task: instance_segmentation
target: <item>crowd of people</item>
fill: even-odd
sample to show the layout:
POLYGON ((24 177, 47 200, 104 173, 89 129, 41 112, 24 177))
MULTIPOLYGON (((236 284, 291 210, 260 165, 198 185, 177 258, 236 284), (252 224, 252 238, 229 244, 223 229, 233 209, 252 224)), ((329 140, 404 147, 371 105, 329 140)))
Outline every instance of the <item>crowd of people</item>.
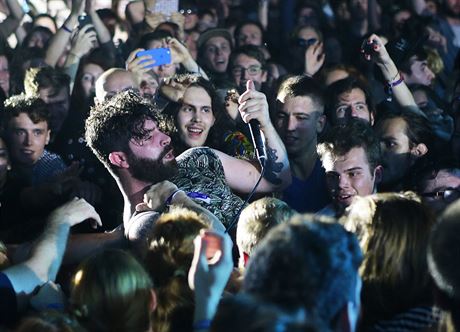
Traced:
POLYGON ((0 0, 0 267, 0 331, 176 332, 181 331, 322 331, 359 332, 460 331, 460 216, 460 0, 138 0, 130 1, 68 0, 46 1, 0 0))

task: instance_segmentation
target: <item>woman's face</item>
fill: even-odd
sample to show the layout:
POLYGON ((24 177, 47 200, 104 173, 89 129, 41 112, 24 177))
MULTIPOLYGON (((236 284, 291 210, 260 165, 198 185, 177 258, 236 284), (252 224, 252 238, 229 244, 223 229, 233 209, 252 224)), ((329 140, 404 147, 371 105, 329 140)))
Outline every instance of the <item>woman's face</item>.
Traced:
POLYGON ((184 94, 181 107, 177 115, 177 123, 180 139, 189 147, 198 147, 204 145, 208 137, 209 131, 214 124, 215 119, 212 108, 211 98, 205 89, 201 87, 192 86, 188 88, 184 94))
POLYGON ((9 65, 7 58, 3 55, 0 55, 0 86, 4 92, 7 97, 9 94, 10 83, 9 80, 10 80, 9 65))
POLYGON ((96 81, 103 72, 103 70, 99 65, 91 63, 89 63, 84 66, 82 75, 81 80, 81 86, 83 90, 85 98, 87 98, 93 95, 94 95, 95 89, 95 83, 96 81))

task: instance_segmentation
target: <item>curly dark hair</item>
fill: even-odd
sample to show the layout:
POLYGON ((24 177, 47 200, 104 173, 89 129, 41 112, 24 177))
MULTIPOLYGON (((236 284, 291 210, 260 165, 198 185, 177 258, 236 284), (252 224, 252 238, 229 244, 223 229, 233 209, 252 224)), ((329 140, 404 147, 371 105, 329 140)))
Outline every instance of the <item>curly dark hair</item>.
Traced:
POLYGON ((1 118, 1 121, 3 125, 7 126, 9 122, 13 117, 17 117, 22 113, 26 113, 33 123, 37 123, 43 121, 49 122, 50 117, 50 113, 45 102, 38 97, 31 96, 27 96, 23 94, 12 96, 6 100, 5 100, 1 118))
POLYGON ((154 121, 161 130, 166 130, 166 125, 163 117, 159 111, 149 102, 141 97, 133 91, 130 90, 119 93, 109 100, 96 105, 91 109, 90 114, 85 123, 85 137, 88 145, 101 162, 110 170, 113 170, 109 159, 109 154, 114 151, 122 151, 128 154, 129 150, 128 144, 131 139, 138 140, 144 139, 149 133, 143 129, 144 122, 149 119, 154 121))
POLYGON ((366 154, 369 165, 371 170, 381 164, 381 150, 379 140, 370 125, 361 119, 354 118, 345 124, 338 125, 330 129, 322 139, 322 142, 317 147, 318 154, 324 163, 325 158, 330 156, 334 157, 338 156, 342 156, 348 153, 352 148, 362 147, 366 154))
POLYGON ((331 221, 325 222, 312 215, 299 215, 294 217, 288 222, 277 226, 264 238, 249 261, 243 284, 244 291, 267 301, 279 305, 284 309, 296 311, 301 308, 306 309, 311 314, 318 314, 326 324, 330 324, 344 305, 350 301, 356 301, 356 289, 358 277, 358 269, 362 260, 362 255, 357 239, 353 234, 348 232, 339 224, 331 221))

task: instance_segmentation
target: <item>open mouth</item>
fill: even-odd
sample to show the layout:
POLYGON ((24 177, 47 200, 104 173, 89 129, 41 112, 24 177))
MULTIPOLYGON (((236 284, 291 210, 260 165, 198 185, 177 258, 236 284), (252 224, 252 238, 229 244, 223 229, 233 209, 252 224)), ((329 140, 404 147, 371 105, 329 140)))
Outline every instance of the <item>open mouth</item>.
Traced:
POLYGON ((21 149, 21 153, 27 155, 31 155, 35 152, 33 150, 25 149, 21 149))
POLYGON ((164 156, 162 159, 168 161, 175 159, 174 153, 173 149, 170 149, 164 156))
POLYGON ((342 194, 338 194, 336 197, 339 202, 349 202, 352 198, 353 200, 354 195, 348 194, 349 193, 344 193, 342 194))
POLYGON ((189 135, 190 136, 194 137, 195 136, 200 136, 203 132, 204 130, 202 128, 192 127, 187 127, 187 131, 189 135))

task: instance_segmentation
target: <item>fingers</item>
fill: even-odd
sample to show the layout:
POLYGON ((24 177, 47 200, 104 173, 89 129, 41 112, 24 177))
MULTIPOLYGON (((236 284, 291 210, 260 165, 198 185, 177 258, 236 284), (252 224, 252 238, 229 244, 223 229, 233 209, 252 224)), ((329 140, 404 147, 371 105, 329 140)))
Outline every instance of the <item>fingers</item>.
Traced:
POLYGON ((246 89, 249 91, 256 91, 255 88, 254 82, 252 80, 248 80, 246 83, 246 89))
POLYGON ((138 53, 145 50, 146 49, 141 48, 137 48, 139 49, 136 49, 130 53, 126 61, 128 63, 132 62, 137 56, 138 53))
POLYGON ((151 210, 148 204, 144 202, 142 203, 137 204, 135 208, 136 212, 140 212, 149 211, 151 210))

